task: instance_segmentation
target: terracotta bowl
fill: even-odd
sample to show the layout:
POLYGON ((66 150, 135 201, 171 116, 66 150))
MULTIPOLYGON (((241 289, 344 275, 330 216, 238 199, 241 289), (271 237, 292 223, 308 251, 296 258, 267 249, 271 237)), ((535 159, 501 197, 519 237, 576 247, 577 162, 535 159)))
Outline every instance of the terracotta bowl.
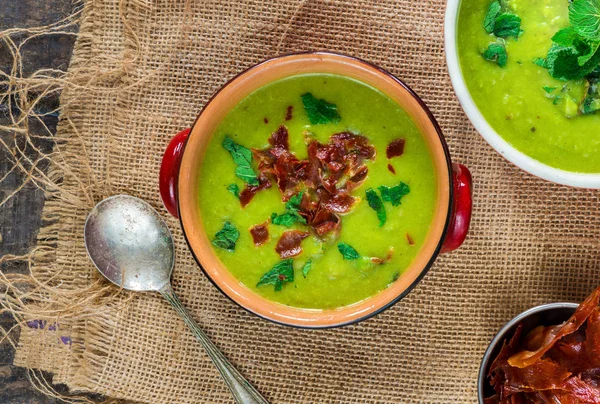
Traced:
POLYGON ((334 327, 354 323, 372 316, 389 307, 408 293, 423 277, 439 253, 451 251, 459 247, 467 235, 471 213, 471 175, 465 166, 451 163, 447 146, 440 129, 430 111, 419 97, 401 81, 382 69, 356 58, 330 53, 305 53, 283 56, 265 61, 239 74, 222 87, 203 108, 191 128, 183 131, 173 138, 164 155, 160 175, 161 195, 168 211, 179 219, 191 252, 206 275, 227 297, 254 314, 277 323, 298 327, 315 328, 334 327), (429 233, 417 257, 394 284, 374 296, 349 306, 331 310, 319 310, 294 308, 267 300, 241 283, 230 273, 211 248, 211 241, 204 230, 202 216, 211 213, 200 211, 198 200, 199 173, 207 146, 215 130, 231 109, 245 97, 262 86, 284 77, 310 73, 325 73, 346 76, 363 82, 385 93, 395 101, 410 115, 428 143, 438 179, 436 209, 429 233))

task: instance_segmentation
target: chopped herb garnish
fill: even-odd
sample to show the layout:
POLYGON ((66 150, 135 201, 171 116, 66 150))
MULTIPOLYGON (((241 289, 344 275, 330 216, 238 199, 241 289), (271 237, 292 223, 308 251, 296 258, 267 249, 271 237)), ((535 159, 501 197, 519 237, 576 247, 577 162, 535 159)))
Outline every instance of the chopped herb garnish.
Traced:
POLYGON ((553 101, 553 105, 558 105, 560 102, 562 98, 560 95, 558 95, 554 97, 553 101))
POLYGON ((402 182, 398 185, 393 187, 381 186, 378 188, 381 194, 381 199, 385 202, 390 202, 394 206, 400 206, 402 198, 410 192, 410 189, 408 185, 402 182))
POLYGON ((504 44, 497 42, 498 43, 493 43, 489 45, 487 49, 482 54, 484 58, 489 61, 494 62, 500 67, 506 66, 508 59, 508 55, 504 44))
POLYGON ((234 195, 239 199, 240 195, 240 190, 238 185, 236 184, 231 184, 227 186, 227 190, 234 195))
POLYGON ((304 265, 302 269, 302 273, 305 279, 307 276, 307 275, 311 269, 312 265, 312 260, 308 260, 304 265))
POLYGON ((294 282, 294 278, 293 259, 287 259, 281 261, 275 265, 272 269, 262 276, 256 286, 270 285, 274 285, 274 290, 279 292, 282 288, 284 283, 294 282))
POLYGON ((487 33, 493 33, 496 21, 501 12, 502 7, 500 1, 496 0, 491 3, 486 14, 484 22, 484 27, 487 33))
POLYGON ((290 227, 297 222, 304 224, 307 223, 305 218, 299 214, 299 209, 302 198, 303 192, 299 192, 299 193, 291 197, 285 204, 286 212, 282 214, 278 214, 274 213, 271 216, 271 222, 276 225, 281 225, 289 228, 290 227))
POLYGON ((338 243, 338 249, 339 251, 342 255, 345 260, 355 260, 360 258, 361 256, 355 249, 348 244, 341 242, 343 243, 338 243))
POLYGON ((226 136, 222 144, 225 149, 229 151, 237 167, 235 171, 236 176, 250 185, 255 186, 259 185, 259 180, 254 170, 251 165, 252 159, 252 153, 250 149, 236 143, 228 136, 226 136))
POLYGON ((286 212, 279 215, 275 213, 272 213, 271 218, 271 222, 276 225, 280 225, 289 228, 294 224, 298 222, 305 224, 306 220, 296 212, 286 212))
MULTIPOLYGON (((484 28, 486 32, 496 37, 505 39, 511 37, 518 39, 523 32, 521 28, 521 18, 517 15, 506 11, 506 5, 501 0, 494 0, 488 8, 484 21, 484 28)), ((502 39, 500 41, 489 45, 482 55, 486 60, 497 63, 500 68, 506 66, 508 59, 508 55, 505 44, 502 39)))
POLYGON ((311 124, 339 123, 341 119, 335 104, 330 103, 323 99, 317 99, 310 93, 306 93, 301 96, 305 111, 311 124))
POLYGON ((287 210, 293 210, 298 211, 302 200, 303 195, 303 191, 293 196, 286 202, 285 206, 287 210))
POLYGON ((541 58, 537 57, 535 59, 534 57, 533 63, 541 67, 546 68, 548 67, 547 62, 545 58, 541 58))
POLYGON ((372 188, 366 189, 366 198, 369 205, 376 213, 379 220, 379 227, 381 227, 385 224, 386 220, 386 213, 384 205, 382 200, 376 192, 372 188))
POLYGON ((507 13, 503 13, 498 16, 496 20, 494 25, 493 34, 497 37, 503 38, 507 38, 513 36, 516 40, 521 35, 522 31, 520 27, 521 25, 521 18, 515 14, 507 13))
POLYGON ((548 86, 544 86, 542 87, 545 92, 549 94, 553 92, 553 91, 557 89, 557 87, 555 86, 552 87, 548 86))
POLYGON ((215 238, 212 242, 214 246, 230 251, 234 251, 235 249, 236 243, 239 238, 240 234, 236 227, 228 221, 226 221, 222 229, 215 234, 215 238))

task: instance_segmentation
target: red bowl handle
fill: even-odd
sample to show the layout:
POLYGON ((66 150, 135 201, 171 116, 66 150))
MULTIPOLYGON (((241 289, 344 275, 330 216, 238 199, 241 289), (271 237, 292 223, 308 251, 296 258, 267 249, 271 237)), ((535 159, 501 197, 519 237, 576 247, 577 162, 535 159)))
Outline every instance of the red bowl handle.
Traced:
POLYGON ((453 192, 454 196, 450 222, 446 236, 442 246, 441 253, 452 252, 461 246, 466 238, 469 228, 472 211, 472 177, 467 167, 461 164, 453 164, 453 192))
POLYGON ((178 212, 177 189, 178 178, 180 169, 181 160, 190 129, 188 128, 175 135, 169 143, 164 153, 161 164, 159 178, 159 184, 160 194, 164 205, 168 212, 176 218, 179 217, 178 212))

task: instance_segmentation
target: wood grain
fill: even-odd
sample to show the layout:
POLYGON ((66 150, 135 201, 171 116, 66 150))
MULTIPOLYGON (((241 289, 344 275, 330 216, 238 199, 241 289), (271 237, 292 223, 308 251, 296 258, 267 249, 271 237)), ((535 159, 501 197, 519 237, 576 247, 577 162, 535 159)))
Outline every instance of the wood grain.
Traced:
MULTIPOLYGON (((0 209, 0 255, 9 254, 23 254, 35 246, 35 240, 41 224, 41 213, 44 203, 44 193, 31 184, 28 184, 0 209)), ((71 14, 73 7, 71 0, 0 0, 0 30, 18 27, 32 27, 49 24, 64 18, 71 14)), ((0 345, 0 403, 7 404, 25 403, 30 404, 46 404, 59 402, 35 391, 27 379, 25 370, 12 366, 14 351, 10 345, 6 343, 0 345)), ((40 68, 67 69, 73 48, 73 37, 68 35, 54 35, 33 40, 23 48, 24 68, 23 74, 26 76, 40 68)), ((0 184, 0 201, 13 192, 23 181, 23 176, 16 172, 12 172, 0 184)), ((6 150, 0 150, 0 179, 8 172, 12 166, 6 150)), ((7 72, 12 62, 11 54, 0 44, 0 69, 7 72)), ((22 264, 13 263, 0 267, 3 272, 24 272, 27 268, 22 264)), ((43 100, 39 107, 44 110, 51 110, 57 106, 58 96, 43 100)), ((55 133, 58 116, 48 115, 43 118, 45 124, 55 133)), ((36 139, 36 146, 45 151, 50 150, 53 146, 53 141, 36 139)), ((9 315, 2 315, 0 319, 0 326, 9 329, 14 322, 9 315)), ((8 105, 0 103, 0 123, 6 123, 8 105)), ((32 133, 44 135, 41 124, 31 121, 32 133)), ((0 132, 0 137, 9 144, 14 143, 12 134, 0 132)), ((32 158, 36 158, 33 149, 29 148, 26 153, 32 158)))

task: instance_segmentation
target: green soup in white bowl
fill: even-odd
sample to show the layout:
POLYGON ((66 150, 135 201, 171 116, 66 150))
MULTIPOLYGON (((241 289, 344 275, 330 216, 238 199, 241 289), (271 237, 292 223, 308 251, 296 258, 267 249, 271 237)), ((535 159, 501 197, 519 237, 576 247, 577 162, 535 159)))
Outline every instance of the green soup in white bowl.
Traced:
POLYGON ((574 186, 600 188, 600 112, 600 28, 600 16, 594 17, 593 11, 599 3, 595 0, 577 0, 570 5, 568 1, 554 0, 535 2, 524 0, 449 0, 446 18, 446 49, 448 65, 454 88, 465 111, 477 130, 501 155, 528 172, 551 181, 574 186), (594 18, 598 18, 596 27, 594 18))

